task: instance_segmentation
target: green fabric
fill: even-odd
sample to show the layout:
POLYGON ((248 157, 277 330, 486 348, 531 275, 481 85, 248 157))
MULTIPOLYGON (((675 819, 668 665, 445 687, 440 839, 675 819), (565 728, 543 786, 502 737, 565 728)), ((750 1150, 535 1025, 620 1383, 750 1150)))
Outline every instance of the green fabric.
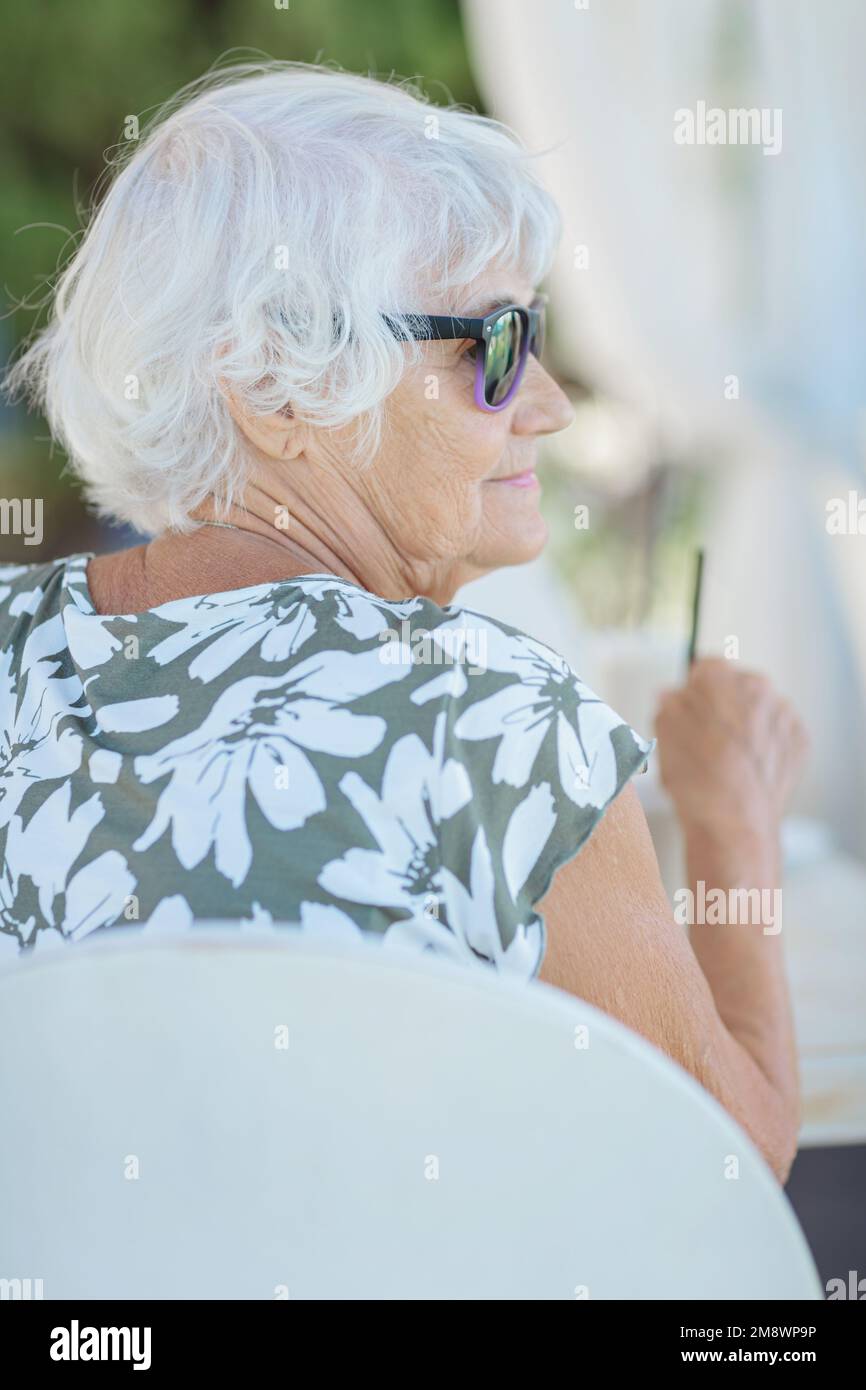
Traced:
POLYGON ((0 775, 0 947, 13 952, 81 939, 105 927, 146 924, 151 931, 185 930, 196 919, 233 919, 258 925, 291 924, 325 938, 374 934, 386 943, 532 978, 542 962, 545 929, 535 908, 558 865, 574 855, 651 747, 588 690, 549 647, 482 615, 418 598, 392 604, 333 576, 318 575, 173 601, 138 615, 96 615, 86 581, 87 553, 45 565, 0 568, 0 695, 3 735, 0 775))

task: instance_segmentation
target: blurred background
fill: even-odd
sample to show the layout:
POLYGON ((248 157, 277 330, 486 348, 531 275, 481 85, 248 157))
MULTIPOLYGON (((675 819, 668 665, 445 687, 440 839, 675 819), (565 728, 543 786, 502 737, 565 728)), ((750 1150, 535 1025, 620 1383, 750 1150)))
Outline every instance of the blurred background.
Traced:
MULTIPOLYGON (((682 0, 392 0, 149 0, 147 6, 96 0, 78 8, 47 0, 14 7, 2 0, 8 38, 0 105, 2 316, 0 350, 5 358, 41 318, 52 278, 69 253, 131 114, 140 119, 215 62, 257 56, 333 62, 355 71, 416 77, 433 102, 461 102, 509 123, 538 156, 538 173, 561 204, 565 236, 550 283, 550 364, 577 406, 575 425, 546 445, 541 482, 552 541, 539 562, 468 585, 460 599, 550 641, 638 731, 650 735, 656 693, 685 672, 696 548, 706 553, 698 646, 768 672, 806 718, 814 752, 786 833, 785 923, 807 1101, 804 1144, 792 1181, 820 1262, 836 1259, 833 1230, 854 1220, 864 1267, 863 1202, 855 1219, 844 1183, 862 1179, 866 1118, 866 510, 864 387, 866 179, 865 7, 857 0, 682 0), (756 110, 767 120, 750 143, 715 143, 699 135, 699 107, 756 110), (698 119, 691 143, 674 137, 682 109, 698 119), (835 502, 844 503, 845 525, 828 525, 835 502)), ((44 535, 38 547, 0 533, 0 561, 26 562, 134 544, 135 533, 109 530, 88 516, 42 421, 5 406, 0 413, 0 491, 4 498, 43 498, 44 535)), ((651 771, 641 790, 669 891, 684 882, 678 834, 663 791, 651 771)))

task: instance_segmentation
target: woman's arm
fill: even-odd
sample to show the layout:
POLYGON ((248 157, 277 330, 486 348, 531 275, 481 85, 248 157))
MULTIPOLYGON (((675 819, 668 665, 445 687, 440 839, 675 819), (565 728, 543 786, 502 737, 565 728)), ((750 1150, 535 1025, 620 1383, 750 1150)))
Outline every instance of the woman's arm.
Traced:
POLYGON ((724 843, 698 830, 686 830, 687 870, 693 890, 700 881, 710 888, 764 890, 763 902, 776 901, 765 922, 709 923, 693 925, 690 934, 692 949, 711 988, 718 1013, 727 1030, 742 1044, 795 1117, 798 1129, 800 1121, 800 1083, 794 1026, 784 967, 779 844, 745 834, 741 841, 724 843))
MULTIPOLYGON (((761 924, 691 928, 694 947, 674 917, 661 880, 645 817, 634 789, 628 786, 610 807, 581 853, 559 870, 540 907, 547 923, 548 947, 539 978, 595 1004, 653 1042, 698 1079, 749 1133, 782 1183, 795 1156, 800 1115, 798 1074, 791 1013, 783 969, 781 933, 765 933, 761 924)), ((692 703, 687 713, 676 703, 680 692, 668 698, 659 717, 661 768, 685 826, 690 881, 704 881, 705 888, 778 887, 778 820, 804 741, 799 725, 766 718, 776 698, 764 682, 760 699, 751 677, 708 669, 716 663, 700 663, 686 688, 692 703), (771 797, 744 779, 740 759, 762 759, 766 750, 749 746, 753 738, 773 742, 771 797), (711 699, 705 687, 711 676, 717 677, 711 699)))

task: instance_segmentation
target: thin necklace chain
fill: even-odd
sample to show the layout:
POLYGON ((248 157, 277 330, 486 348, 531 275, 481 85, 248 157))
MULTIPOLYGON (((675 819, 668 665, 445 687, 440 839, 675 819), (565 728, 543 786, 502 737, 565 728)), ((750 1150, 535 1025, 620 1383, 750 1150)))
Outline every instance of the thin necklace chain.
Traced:
MULTIPOLYGON (((227 523, 215 520, 199 519, 201 525, 217 527, 228 529, 234 529, 242 532, 244 529, 232 523, 227 523)), ((354 583, 357 581, 351 580, 347 582, 354 583)))

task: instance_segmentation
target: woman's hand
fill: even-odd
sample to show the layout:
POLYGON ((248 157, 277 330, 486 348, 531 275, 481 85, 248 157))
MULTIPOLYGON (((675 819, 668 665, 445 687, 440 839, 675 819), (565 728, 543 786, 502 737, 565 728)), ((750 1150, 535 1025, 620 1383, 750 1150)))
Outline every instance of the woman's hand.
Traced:
POLYGON ((725 659, 713 658, 695 661, 684 687, 663 693, 656 716, 661 778, 673 800, 683 829, 689 834, 698 834, 731 843, 745 836, 775 836, 787 802, 803 764, 808 747, 806 732, 791 705, 776 693, 766 677, 741 670, 725 659))

